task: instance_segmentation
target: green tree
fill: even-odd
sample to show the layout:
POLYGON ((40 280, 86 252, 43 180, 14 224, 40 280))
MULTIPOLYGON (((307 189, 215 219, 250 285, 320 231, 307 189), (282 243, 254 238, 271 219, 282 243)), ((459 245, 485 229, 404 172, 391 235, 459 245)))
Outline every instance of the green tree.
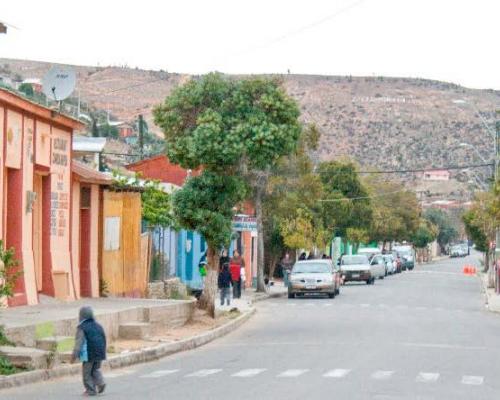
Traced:
POLYGON ((262 201, 271 169, 281 156, 288 154, 296 148, 301 131, 298 106, 285 92, 277 81, 265 79, 249 79, 237 80, 226 78, 219 74, 210 74, 193 80, 175 90, 165 101, 154 109, 155 122, 165 133, 167 155, 172 162, 179 164, 185 168, 194 169, 202 166, 205 170, 222 175, 238 175, 244 177, 251 190, 247 193, 254 201, 259 232, 258 239, 258 273, 257 286, 258 290, 265 290, 263 275, 264 262, 263 245, 262 201))
POLYGON ((346 237, 349 242, 353 244, 355 254, 358 250, 359 246, 362 243, 367 243, 369 240, 369 235, 367 230, 366 229, 358 228, 347 228, 346 231, 346 237))
POLYGON ((246 195, 246 185, 240 178, 229 175, 222 175, 207 171, 203 171, 201 175, 188 179, 184 186, 173 194, 173 212, 180 225, 189 229, 199 232, 207 242, 207 259, 208 265, 201 306, 206 308, 211 316, 215 316, 215 299, 217 290, 218 258, 219 249, 228 246, 232 235, 232 220, 234 213, 234 205, 243 200, 246 195))
POLYGON ((415 193, 404 189, 401 183, 382 181, 375 177, 371 176, 366 180, 372 196, 371 203, 373 210, 373 218, 370 230, 370 239, 378 242, 382 242, 384 250, 387 243, 391 243, 394 241, 410 241, 419 225, 420 219, 420 208, 415 193))
POLYGON ((369 197, 369 193, 367 189, 360 179, 355 166, 351 161, 332 161, 319 164, 318 173, 324 188, 323 205, 323 217, 326 225, 330 230, 335 231, 346 240, 348 228, 354 228, 364 230, 368 230, 371 225, 373 217, 373 211, 369 197))
POLYGON ((458 238, 459 234, 458 230, 453 224, 450 215, 443 210, 434 208, 430 208, 424 212, 424 218, 428 220, 438 228, 439 232, 437 237, 437 241, 440 247, 442 252, 444 252, 447 245, 448 245, 458 238))
POLYGON ((424 219, 421 219, 420 223, 413 236, 412 241, 413 245, 418 249, 424 249, 437 238, 438 228, 430 222, 424 219))
POLYGON ((23 83, 19 86, 18 90, 24 94, 28 97, 32 98, 34 95, 34 90, 32 85, 28 83, 23 83))

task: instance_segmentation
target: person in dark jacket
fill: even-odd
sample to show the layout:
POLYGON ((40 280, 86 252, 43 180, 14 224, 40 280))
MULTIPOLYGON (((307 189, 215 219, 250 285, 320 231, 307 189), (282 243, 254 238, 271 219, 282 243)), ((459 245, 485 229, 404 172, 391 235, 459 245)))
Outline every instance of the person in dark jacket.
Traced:
POLYGON ((306 260, 307 256, 305 252, 302 252, 299 257, 298 259, 301 260, 306 260))
POLYGON ((223 267, 223 265, 230 262, 230 258, 228 255, 227 250, 223 249, 222 252, 222 253, 219 259, 219 271, 221 271, 223 267))
POLYGON ((87 306, 80 308, 79 317, 79 322, 76 333, 74 350, 72 356, 72 363, 79 359, 82 363, 82 370, 83 382, 85 389, 84 395, 90 396, 94 396, 99 393, 103 393, 106 386, 100 369, 102 361, 106 359, 106 335, 101 325, 95 321, 92 308, 87 306))
POLYGON ((225 305, 224 304, 224 300, 227 300, 227 305, 230 306, 230 290, 232 279, 228 263, 225 263, 222 267, 222 269, 219 274, 218 279, 218 285, 220 292, 221 306, 225 305))

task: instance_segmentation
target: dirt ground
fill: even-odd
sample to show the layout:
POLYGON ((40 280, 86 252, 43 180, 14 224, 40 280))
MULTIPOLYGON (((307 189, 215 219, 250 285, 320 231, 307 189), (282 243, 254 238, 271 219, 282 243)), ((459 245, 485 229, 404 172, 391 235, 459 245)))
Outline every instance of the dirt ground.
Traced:
POLYGON ((159 343, 169 343, 174 342, 194 336, 214 329, 235 318, 240 315, 239 311, 229 311, 220 315, 214 319, 207 315, 205 310, 196 309, 192 319, 186 325, 179 327, 170 329, 160 334, 141 340, 123 340, 119 339, 111 343, 108 347, 108 352, 114 354, 123 353, 153 346, 159 343))

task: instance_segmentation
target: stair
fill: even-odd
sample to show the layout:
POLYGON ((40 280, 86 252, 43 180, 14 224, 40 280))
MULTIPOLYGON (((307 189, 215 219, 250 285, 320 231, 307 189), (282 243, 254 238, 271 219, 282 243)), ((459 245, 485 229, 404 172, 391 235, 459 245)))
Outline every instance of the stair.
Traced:
POLYGON ((22 347, 0 346, 0 354, 8 359, 15 366, 19 368, 30 369, 46 369, 52 366, 53 362, 53 354, 49 351, 42 350, 35 348, 22 347))
POLYGON ((73 349, 75 341, 74 337, 64 336, 51 336, 46 338, 36 339, 36 347, 42 350, 60 353, 71 351, 73 349))
POLYGON ((119 338, 129 340, 139 339, 143 339, 149 336, 151 331, 151 324, 144 322, 130 322, 124 323, 119 325, 119 338))

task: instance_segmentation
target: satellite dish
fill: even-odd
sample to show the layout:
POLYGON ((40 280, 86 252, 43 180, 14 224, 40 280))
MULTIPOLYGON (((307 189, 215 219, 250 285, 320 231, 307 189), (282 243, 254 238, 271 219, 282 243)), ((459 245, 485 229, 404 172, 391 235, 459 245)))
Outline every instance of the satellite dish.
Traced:
POLYGON ((73 69, 65 67, 52 67, 44 77, 42 84, 44 94, 50 99, 56 101, 61 101, 71 95, 75 87, 76 81, 76 75, 73 69))

